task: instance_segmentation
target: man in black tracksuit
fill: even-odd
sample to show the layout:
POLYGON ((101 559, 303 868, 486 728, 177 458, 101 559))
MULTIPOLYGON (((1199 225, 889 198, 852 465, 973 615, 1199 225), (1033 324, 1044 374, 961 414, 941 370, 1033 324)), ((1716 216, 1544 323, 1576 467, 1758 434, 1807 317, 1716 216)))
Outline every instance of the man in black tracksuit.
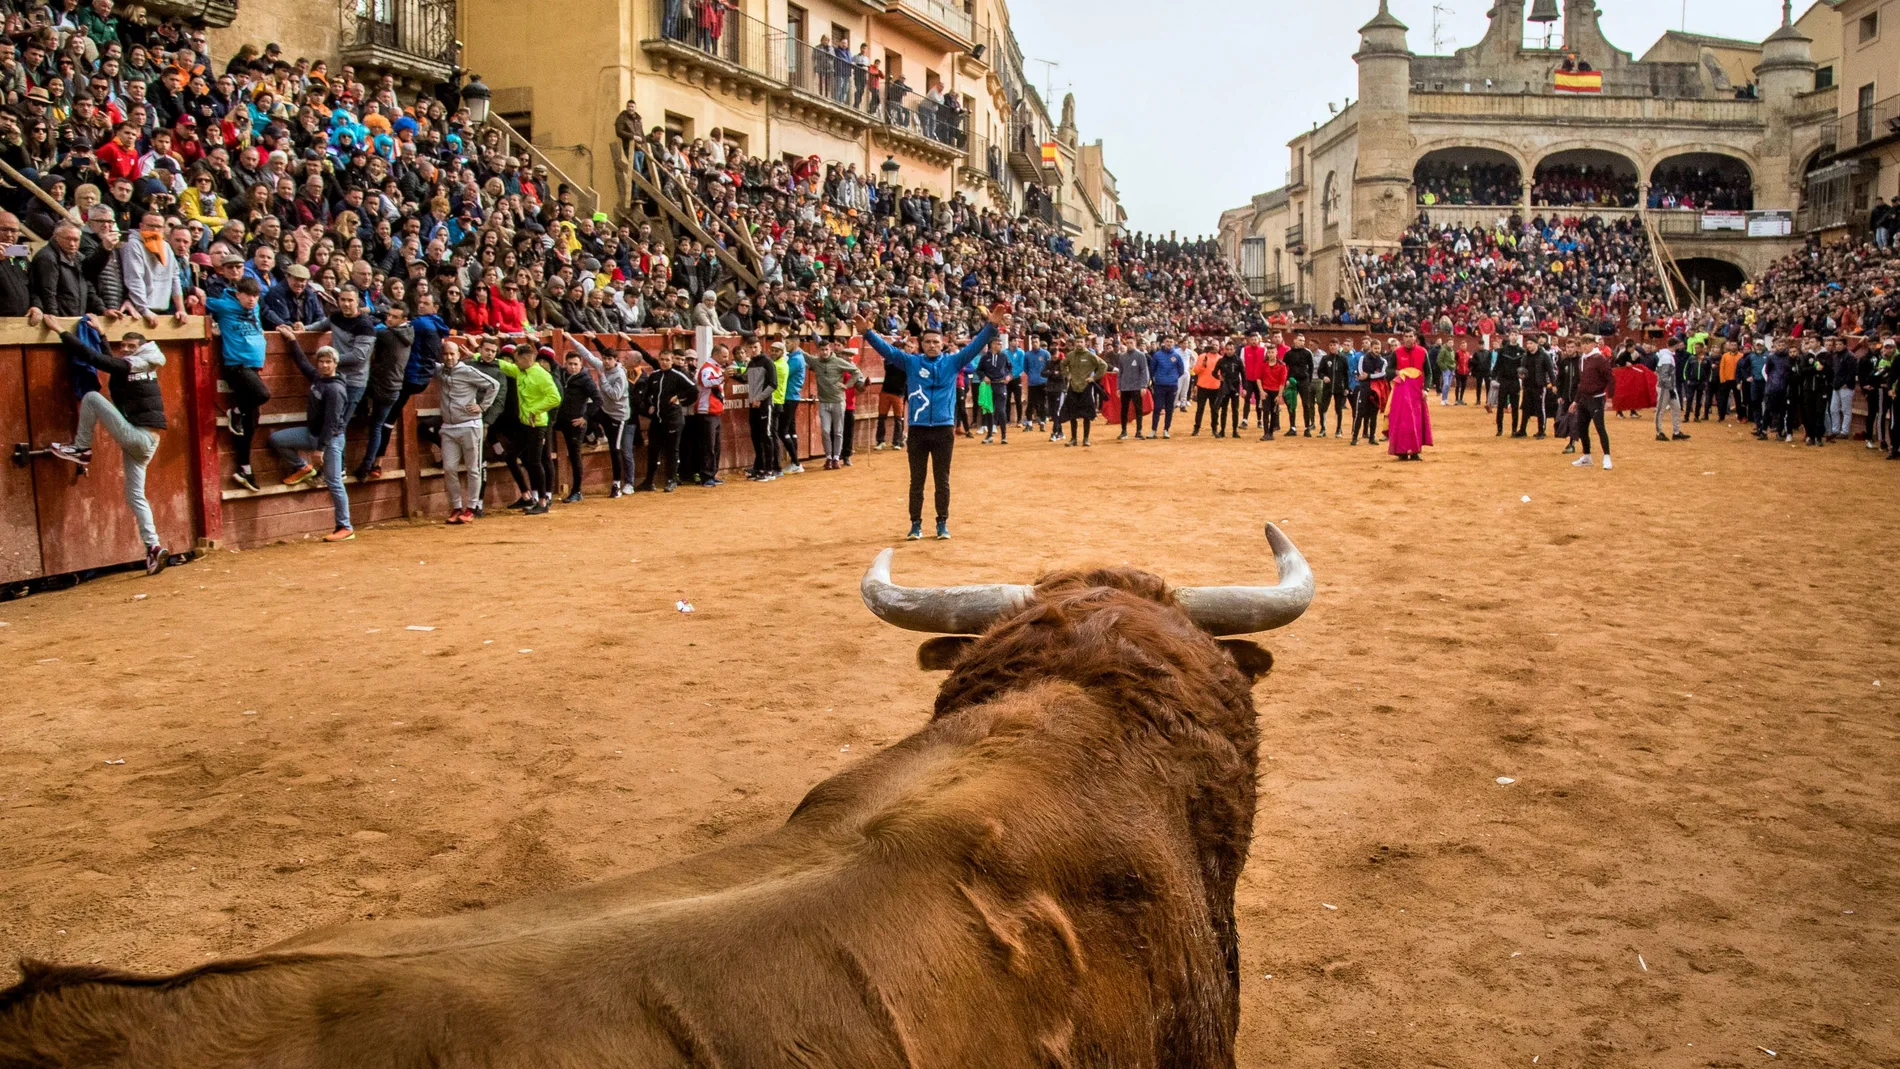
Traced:
MULTIPOLYGON (((1289 377, 1297 386, 1297 393, 1303 413, 1303 436, 1312 437, 1317 399, 1317 389, 1315 359, 1303 335, 1295 335, 1293 347, 1288 350, 1283 359, 1287 367, 1289 377)), ((1293 405, 1288 404, 1287 435, 1292 436, 1294 421, 1293 405)))
POLYGON ((655 470, 663 466, 665 475, 664 492, 673 493, 677 488, 681 441, 687 416, 697 403, 698 388, 693 378, 674 364, 674 353, 663 349, 659 356, 659 370, 652 375, 646 396, 650 401, 650 435, 645 479, 636 489, 653 490, 655 470))
POLYGON ((1221 382, 1214 399, 1213 436, 1220 439, 1230 433, 1237 438, 1242 414, 1240 398, 1245 372, 1244 361, 1237 350, 1231 349, 1225 351, 1215 366, 1214 372, 1221 382))
POLYGON ((1334 436, 1342 435, 1345 430, 1338 425, 1345 422, 1345 414, 1349 401, 1349 367, 1345 345, 1341 344, 1320 359, 1318 369, 1321 388, 1319 408, 1320 436, 1327 437, 1326 414, 1329 407, 1334 411, 1334 436))
POLYGON ((1525 437, 1533 415, 1538 423, 1539 429, 1534 438, 1545 439, 1550 399, 1549 395, 1554 388, 1557 369, 1554 355, 1547 338, 1539 338, 1539 344, 1526 353, 1523 363, 1522 417, 1513 437, 1525 437))
POLYGON ((1378 423, 1381 407, 1381 396, 1373 387, 1374 382, 1388 380, 1390 365, 1375 339, 1363 354, 1355 398, 1355 414, 1350 445, 1357 445, 1362 431, 1369 446, 1378 444, 1378 423))
POLYGON ((1506 408, 1511 412, 1510 424, 1515 437, 1522 413, 1520 376, 1526 360, 1526 354, 1520 334, 1514 332, 1498 351, 1492 364, 1492 378, 1498 385, 1496 424, 1496 437, 1504 434, 1506 408))
POLYGON ((562 401, 554 414, 554 426, 559 429, 568 455, 571 476, 570 493, 563 499, 567 503, 579 503, 582 499, 583 468, 581 447, 588 425, 601 408, 601 389, 578 353, 570 352, 564 362, 564 371, 559 377, 562 401))

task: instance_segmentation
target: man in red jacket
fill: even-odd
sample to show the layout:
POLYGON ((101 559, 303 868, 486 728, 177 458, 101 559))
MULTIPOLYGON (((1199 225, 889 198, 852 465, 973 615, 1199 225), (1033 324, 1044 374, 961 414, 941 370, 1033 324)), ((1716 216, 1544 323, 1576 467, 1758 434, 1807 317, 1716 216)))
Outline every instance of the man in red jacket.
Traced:
MULTIPOLYGON (((1258 331, 1249 334, 1241 353, 1244 377, 1242 396, 1241 418, 1238 427, 1244 429, 1247 425, 1246 417, 1249 410, 1253 410, 1264 423, 1265 418, 1262 413, 1260 380, 1265 366, 1267 350, 1258 331)), ((1275 341, 1277 346, 1279 338, 1276 334, 1275 341)))
POLYGON ((1610 471, 1613 467, 1604 414, 1605 406, 1614 381, 1612 362, 1601 345, 1591 345, 1581 361, 1576 399, 1569 410, 1576 419, 1575 432, 1582 442, 1583 454, 1572 466, 1583 467, 1592 465, 1590 427, 1593 421, 1602 447, 1603 468, 1610 471))
POLYGON ((131 123, 122 123, 115 129, 113 139, 95 150, 95 159, 109 181, 121 178, 136 183, 140 176, 141 163, 137 145, 137 130, 131 123))

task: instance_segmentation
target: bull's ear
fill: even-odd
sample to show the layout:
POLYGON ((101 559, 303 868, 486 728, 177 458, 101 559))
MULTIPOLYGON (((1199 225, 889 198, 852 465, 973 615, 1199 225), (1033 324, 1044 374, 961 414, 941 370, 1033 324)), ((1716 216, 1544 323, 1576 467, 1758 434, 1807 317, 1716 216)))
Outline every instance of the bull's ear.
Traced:
POLYGON ((1226 639, 1218 642, 1234 661, 1239 669, 1252 680, 1257 680, 1270 672, 1273 665, 1273 657, 1271 653, 1252 641, 1233 639, 1226 639))
POLYGON ((970 636, 946 636, 929 639, 920 645, 918 651, 918 661, 920 668, 926 671, 948 671, 959 660, 965 650, 975 639, 970 636))

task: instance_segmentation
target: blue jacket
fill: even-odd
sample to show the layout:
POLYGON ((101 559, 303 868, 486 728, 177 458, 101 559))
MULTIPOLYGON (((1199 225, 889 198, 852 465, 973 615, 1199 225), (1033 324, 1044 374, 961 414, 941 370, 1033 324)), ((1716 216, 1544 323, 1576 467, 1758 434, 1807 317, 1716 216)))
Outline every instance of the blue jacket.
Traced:
POLYGON ((867 332, 865 338, 886 362, 902 367, 906 374, 909 390, 906 396, 908 424, 913 427, 954 426, 956 409, 956 386, 958 375, 979 357, 997 332, 992 324, 986 324, 963 349, 953 353, 945 352, 934 358, 898 351, 875 332, 867 332))
POLYGON ((451 331, 445 322, 434 314, 417 316, 412 322, 413 340, 409 359, 406 366, 404 380, 408 386, 425 387, 434 377, 441 362, 442 341, 451 331))
POLYGON ((1021 379, 1025 372, 1026 358, 1025 351, 1019 347, 1013 347, 1005 351, 1009 361, 1010 369, 1010 381, 1021 379))
POLYGON ((301 298, 291 293, 286 283, 280 281, 265 292, 260 301, 260 315, 264 328, 274 330, 277 326, 302 324, 306 326, 323 321, 327 316, 313 287, 306 286, 301 298))
POLYGON ((1030 350, 1024 355, 1023 372, 1029 385, 1036 386, 1046 385, 1046 369, 1051 356, 1045 349, 1030 350))
POLYGON ((1169 348, 1155 351, 1149 358, 1151 381, 1154 386, 1177 387, 1186 372, 1185 363, 1178 349, 1169 348))
POLYGON ((789 403, 802 400, 801 391, 806 378, 806 358, 801 349, 794 349, 787 354, 787 382, 784 399, 789 403))
POLYGON ((1361 366, 1365 355, 1363 351, 1354 349, 1349 352, 1347 360, 1348 376, 1348 390, 1356 391, 1359 384, 1361 366))
POLYGON ((261 369, 265 360, 265 340, 259 316, 258 306, 246 312, 235 296, 228 295, 210 298, 206 302, 206 309, 213 317, 219 329, 223 362, 227 365, 261 369))

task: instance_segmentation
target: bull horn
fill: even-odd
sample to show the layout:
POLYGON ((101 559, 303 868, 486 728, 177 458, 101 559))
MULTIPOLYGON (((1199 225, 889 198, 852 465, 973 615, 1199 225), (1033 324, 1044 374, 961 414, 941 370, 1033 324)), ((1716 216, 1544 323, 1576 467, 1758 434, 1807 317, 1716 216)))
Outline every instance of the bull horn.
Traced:
POLYGON ((1175 598, 1197 626, 1215 636, 1251 634, 1281 628, 1298 619, 1310 605, 1315 593, 1314 577, 1305 559, 1289 539, 1275 525, 1268 523, 1264 531, 1275 555, 1279 576, 1277 585, 1270 587, 1216 587, 1176 588, 1175 598))
POLYGON ((892 583, 890 573, 893 550, 885 549, 877 557, 860 584, 864 604, 881 620, 907 630, 934 634, 979 635, 995 623, 1024 609, 1035 589, 1029 586, 997 584, 940 588, 907 588, 892 583))

